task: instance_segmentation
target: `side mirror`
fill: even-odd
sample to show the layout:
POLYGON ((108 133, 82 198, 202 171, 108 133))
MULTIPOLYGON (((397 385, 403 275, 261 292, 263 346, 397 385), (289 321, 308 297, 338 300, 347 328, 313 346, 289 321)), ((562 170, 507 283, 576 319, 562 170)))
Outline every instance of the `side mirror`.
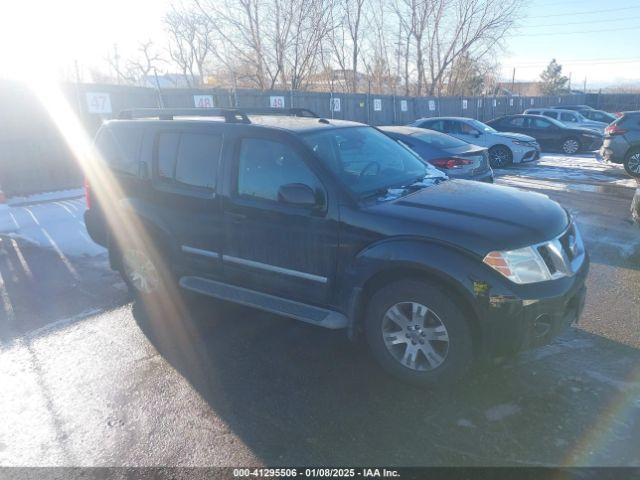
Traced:
POLYGON ((281 186, 278 191, 278 202, 296 206, 307 207, 315 207, 317 203, 313 189, 307 185, 299 183, 289 183, 281 186))

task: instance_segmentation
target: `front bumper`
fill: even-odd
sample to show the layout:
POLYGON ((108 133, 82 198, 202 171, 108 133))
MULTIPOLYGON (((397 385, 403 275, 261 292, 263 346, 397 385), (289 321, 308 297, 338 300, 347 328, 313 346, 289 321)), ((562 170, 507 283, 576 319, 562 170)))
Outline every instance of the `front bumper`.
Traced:
POLYGON ((501 294, 489 295, 482 323, 482 343, 484 356, 490 358, 509 356, 520 351, 547 344, 573 324, 578 322, 584 308, 586 293, 585 281, 589 270, 589 259, 586 253, 583 263, 575 275, 556 280, 523 286, 519 286, 507 295, 501 294))
POLYGON ((540 158, 540 150, 539 146, 535 146, 519 147, 513 149, 514 156, 513 159, 514 163, 522 163, 527 162, 534 161, 540 158))

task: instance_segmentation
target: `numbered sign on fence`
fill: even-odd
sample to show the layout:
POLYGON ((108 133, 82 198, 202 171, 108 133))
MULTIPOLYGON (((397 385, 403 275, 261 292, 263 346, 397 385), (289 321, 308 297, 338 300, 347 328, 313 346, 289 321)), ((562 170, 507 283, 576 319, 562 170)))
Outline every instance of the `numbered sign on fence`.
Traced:
POLYGON ((530 100, 530 104, 533 105, 534 105, 534 98, 531 98, 530 100))
POLYGON ((404 112, 408 111, 408 107, 407 100, 401 100, 400 103, 400 109, 403 113, 404 112))
POLYGON ((214 106, 214 100, 212 95, 193 95, 194 105, 197 108, 213 108, 214 106))
POLYGON ((468 103, 467 99, 463 99, 462 102, 462 109, 466 110, 468 107, 468 103))
POLYGON ((428 103, 428 107, 429 111, 435 111, 436 109, 436 105, 434 100, 429 100, 428 103))
POLYGON ((285 108, 285 97, 283 96, 270 96, 270 107, 273 108, 285 108))
POLYGON ((514 104, 514 102, 513 98, 510 98, 509 100, 509 104, 512 108, 514 104))
POLYGON ((377 98, 373 100, 373 107, 374 111, 382 111, 382 100, 377 98))
POLYGON ((340 112, 341 110, 341 99, 339 98, 335 98, 335 97, 331 99, 331 108, 333 112, 340 112))
POLYGON ((87 109, 89 113, 100 114, 112 114, 112 109, 110 97, 109 93, 104 93, 86 92, 87 109))

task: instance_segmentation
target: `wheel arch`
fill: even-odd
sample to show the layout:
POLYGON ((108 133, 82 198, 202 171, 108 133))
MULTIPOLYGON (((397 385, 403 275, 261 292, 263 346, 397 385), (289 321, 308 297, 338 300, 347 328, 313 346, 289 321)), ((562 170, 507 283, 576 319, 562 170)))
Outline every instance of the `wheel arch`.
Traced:
MULTIPOLYGON (((471 266, 471 260, 462 253, 438 244, 430 244, 434 248, 430 256, 416 255, 416 242, 404 240, 385 242, 384 247, 386 252, 394 243, 405 258, 398 258, 390 263, 387 258, 376 263, 376 268, 362 268, 367 270, 367 274, 361 277, 354 287, 357 297, 350 309, 350 319, 352 323, 350 330, 355 337, 362 332, 363 321, 367 306, 372 296, 383 287, 400 280, 412 279, 431 283, 437 287, 446 291, 454 297, 456 305, 462 309, 472 334, 474 346, 474 354, 479 354, 483 343, 480 321, 480 313, 475 303, 475 299, 470 290, 451 274, 445 271, 444 265, 458 265, 457 272, 466 271, 465 265, 471 266)), ((379 246, 370 250, 366 256, 368 260, 376 257, 377 250, 383 247, 379 246)), ((423 253, 429 245, 427 242, 419 242, 423 253)), ((469 272, 476 269, 469 267, 469 272)))
POLYGON ((148 214, 135 203, 126 202, 120 205, 121 211, 128 225, 126 229, 121 230, 121 237, 110 231, 108 242, 109 259, 111 268, 115 270, 120 269, 120 251, 122 242, 126 242, 136 233, 138 234, 137 239, 141 243, 144 248, 152 248, 164 254, 167 254, 174 259, 176 244, 175 239, 168 229, 161 220, 152 215, 148 214))

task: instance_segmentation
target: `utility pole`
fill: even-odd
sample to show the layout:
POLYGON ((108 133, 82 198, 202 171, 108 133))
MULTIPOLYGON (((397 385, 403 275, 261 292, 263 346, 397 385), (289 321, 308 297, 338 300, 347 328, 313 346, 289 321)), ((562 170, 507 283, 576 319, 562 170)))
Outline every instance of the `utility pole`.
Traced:
POLYGON ((117 44, 114 44, 114 62, 116 73, 117 79, 117 83, 120 84, 121 82, 119 63, 119 61, 120 57, 118 53, 118 48, 117 44))
POLYGON ((572 88, 571 84, 572 86, 572 72, 570 72, 569 75, 569 93, 571 93, 572 88))
POLYGON ((511 92, 513 96, 514 93, 515 85, 515 77, 516 69, 514 66, 512 76, 511 88, 511 92))

